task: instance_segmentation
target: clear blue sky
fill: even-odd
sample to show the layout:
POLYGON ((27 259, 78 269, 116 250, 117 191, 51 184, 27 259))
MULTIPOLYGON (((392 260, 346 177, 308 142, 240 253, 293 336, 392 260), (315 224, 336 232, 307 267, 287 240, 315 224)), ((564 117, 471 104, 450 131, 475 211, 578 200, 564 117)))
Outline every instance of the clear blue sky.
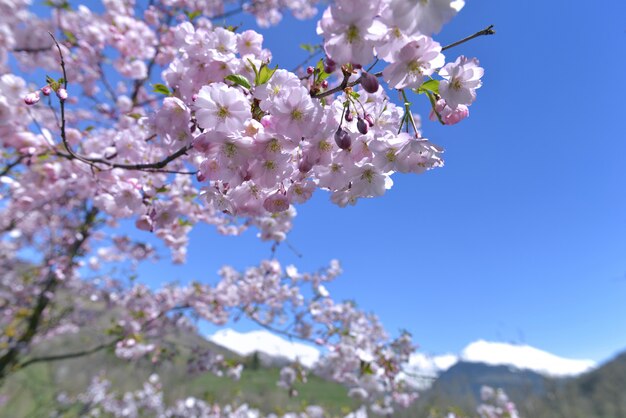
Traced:
MULTIPOLYGON (((618 1, 602 6, 564 0, 513 2, 498 0, 469 0, 464 10, 436 38, 444 45, 495 23, 497 36, 481 38, 447 52, 452 61, 459 54, 478 57, 487 73, 468 120, 451 128, 424 121, 424 135, 446 148, 446 167, 420 175, 396 175, 394 188, 382 198, 361 201, 356 207, 341 209, 329 203, 328 195, 318 191, 311 202, 297 208, 299 213, 288 241, 304 256, 299 258, 283 244, 276 253, 280 262, 297 264, 301 270, 319 268, 333 258, 341 259, 345 272, 330 289, 335 298, 356 300, 362 308, 376 312, 390 331, 407 328, 426 353, 456 352, 475 339, 526 343, 562 356, 603 360, 626 347, 626 136, 624 132, 626 116, 626 3, 618 1)), ((155 284, 175 279, 212 281, 221 263, 242 268, 270 255, 270 245, 257 240, 253 231, 240 238, 223 238, 206 226, 193 231, 187 266, 174 267, 165 262, 141 267, 141 278, 155 284)), ((278 65, 290 69, 307 55, 297 47, 300 42, 318 43, 313 21, 302 22, 288 18, 279 27, 262 31, 278 65)), ((239 16, 229 22, 250 24, 250 19, 239 16)), ((247 323, 237 329, 251 329, 247 323)))

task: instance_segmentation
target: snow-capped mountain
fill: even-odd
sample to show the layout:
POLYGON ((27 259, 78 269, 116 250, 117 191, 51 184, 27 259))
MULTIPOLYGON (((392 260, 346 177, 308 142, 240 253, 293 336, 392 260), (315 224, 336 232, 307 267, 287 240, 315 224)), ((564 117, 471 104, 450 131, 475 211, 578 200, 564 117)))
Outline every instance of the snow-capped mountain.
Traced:
POLYGON ((317 362, 320 357, 320 352, 317 348, 298 342, 290 341, 263 330, 241 333, 231 329, 220 330, 212 335, 208 336, 209 340, 230 350, 242 356, 247 356, 257 352, 276 359, 285 359, 291 362, 297 361, 304 366, 310 368, 317 362))
MULTIPOLYGON (((519 345, 479 340, 466 346, 459 354, 429 355, 419 352, 413 354, 405 371, 406 379, 418 388, 426 388, 443 372, 459 362, 482 363, 493 366, 502 365, 521 370, 529 370, 548 377, 565 377, 578 375, 596 368, 596 363, 591 360, 570 359, 561 357, 528 345, 519 345)), ((244 356, 250 355, 256 351, 272 358, 285 359, 291 362, 298 361, 303 365, 310 368, 319 360, 321 353, 318 348, 298 342, 292 342, 264 330, 242 333, 229 329, 223 329, 207 338, 213 342, 244 356)))
POLYGON ((517 345, 479 340, 468 345, 462 352, 460 358, 465 362, 484 363, 490 365, 506 365, 525 370, 531 370, 543 375, 551 377, 566 377, 578 375, 591 370, 597 366, 596 362, 591 360, 569 359, 557 356, 548 352, 526 345, 517 345))
POLYGON ((492 366, 506 366, 520 370, 529 370, 547 377, 569 377, 578 375, 591 370, 597 366, 596 362, 589 360, 572 359, 564 358, 528 345, 519 345, 479 340, 466 346, 459 355, 450 354, 430 356, 420 352, 413 353, 405 372, 407 381, 419 389, 427 388, 434 379, 454 365, 460 362, 471 363, 482 363, 492 366))

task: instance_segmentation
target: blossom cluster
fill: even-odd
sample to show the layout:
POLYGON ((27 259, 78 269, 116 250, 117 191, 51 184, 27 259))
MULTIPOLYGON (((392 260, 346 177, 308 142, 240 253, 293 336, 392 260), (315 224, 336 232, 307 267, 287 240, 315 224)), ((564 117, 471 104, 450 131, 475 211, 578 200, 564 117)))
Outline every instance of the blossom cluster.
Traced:
POLYGON ((509 399, 507 394, 501 389, 497 389, 487 386, 483 386, 481 389, 481 397, 482 401, 477 410, 481 418, 520 418, 516 405, 509 399))
MULTIPOLYGON (((321 407, 314 405, 306 406, 303 411, 283 414, 266 414, 245 404, 241 405, 223 405, 211 404, 194 397, 178 400, 171 406, 165 404, 161 382, 158 375, 152 374, 141 389, 123 394, 115 393, 110 382, 103 375, 94 378, 88 388, 74 399, 63 395, 60 400, 62 405, 69 406, 78 404, 85 415, 97 417, 103 414, 117 418, 135 418, 148 415, 157 418, 182 418, 186 417, 205 418, 323 418, 327 415, 321 407)), ((367 418, 366 413, 362 409, 346 416, 346 418, 367 418)))
MULTIPOLYGON (((33 39, 17 36, 12 44, 17 62, 58 72, 60 58, 64 59, 63 79, 48 78, 41 89, 29 92, 23 79, 6 73, 5 120, 21 115, 22 124, 8 126, 3 141, 15 157, 32 163, 33 158, 46 159, 48 180, 59 178, 67 182, 58 190, 77 189, 113 218, 135 218, 137 228, 155 233, 174 251, 174 260, 184 261, 189 230, 198 222, 214 223, 220 233, 237 234, 249 226, 258 226, 262 239, 284 241, 295 213, 294 205, 306 203, 317 189, 329 191, 332 202, 339 205, 355 204, 359 199, 381 196, 392 186, 393 173, 421 173, 443 165, 442 149, 422 136, 419 116, 413 114, 407 101, 402 107, 391 101, 380 76, 390 89, 409 89, 432 100, 431 118, 451 125, 469 116, 468 106, 475 100, 483 72, 476 59, 462 56, 446 64, 441 45, 430 38, 464 6, 462 0, 419 3, 412 6, 393 0, 368 2, 366 6, 351 0, 336 1, 326 9, 318 25, 326 56, 325 62, 303 75, 270 66, 272 52, 263 47, 263 35, 251 30, 239 32, 216 24, 200 15, 214 16, 225 11, 221 2, 209 2, 203 6, 181 0, 152 4, 141 14, 119 2, 106 2, 104 14, 98 14, 83 6, 53 8, 53 19, 66 39, 59 42, 49 37, 33 39), (56 91, 63 114, 62 130, 40 102, 40 91, 52 105, 50 93, 56 91), (163 84, 151 91, 146 88, 153 66, 162 67, 163 84), (68 96, 68 83, 98 103, 95 107, 81 105, 76 94, 68 96), (376 75, 363 69, 370 62, 387 65, 376 75), (113 70, 126 79, 113 86, 106 73, 113 70), (6 99, 22 95, 30 109, 6 99), (105 53, 107 47, 117 51, 114 61, 105 53), (36 120, 41 132, 32 131, 31 120, 36 120), (109 61, 111 68, 106 71, 103 63, 109 61), (69 183, 64 177, 76 174, 69 183), (94 122, 85 129, 86 119, 94 122)), ((247 11, 260 14, 288 8, 301 17, 311 16, 315 3, 290 1, 244 6, 247 11)), ((38 33, 48 31, 51 22, 31 14, 21 5, 18 15, 38 33)), ((25 178, 14 186, 33 184, 25 178)), ((21 31, 7 23, 7 30, 21 31)))
MULTIPOLYGON (((166 330, 192 326, 192 316, 220 326, 240 316, 322 346, 326 351, 318 372, 349 387, 351 396, 363 400, 376 414, 390 414, 397 405, 407 406, 417 395, 397 377, 414 347, 408 334, 391 340, 375 316, 362 312, 353 303, 333 301, 325 285, 341 271, 337 263, 318 273, 300 273, 294 266, 284 268, 274 259, 242 272, 224 266, 217 284, 170 285, 157 290, 118 278, 131 275, 137 263, 157 256, 153 246, 143 241, 149 232, 170 248, 174 262, 184 262, 191 229, 200 222, 213 225, 220 234, 236 235, 253 226, 263 241, 283 242, 292 227, 297 205, 306 203, 318 189, 328 192, 333 203, 343 206, 383 194, 392 186, 394 173, 421 173, 443 165, 442 149, 423 136, 420 116, 413 113, 406 94, 414 94, 431 103, 431 118, 449 126, 466 118, 484 73, 476 59, 461 56, 446 64, 445 49, 431 37, 463 7, 463 0, 442 0, 425 2, 336 0, 325 9, 317 27, 325 57, 304 71, 290 71, 273 64, 261 33, 218 24, 238 7, 227 1, 157 0, 143 4, 133 1, 105 0, 100 11, 65 1, 49 1, 50 15, 32 12, 29 0, 0 1, 0 283, 0 383, 12 371, 37 361, 37 345, 60 334, 88 330, 99 314, 94 306, 115 313, 113 324, 94 349, 112 348, 119 358, 167 361, 166 330), (58 312, 65 298, 72 300, 71 312, 58 312), (123 220, 130 220, 138 230, 130 233, 123 220), (394 89, 402 95, 403 103, 396 105, 394 89)), ((287 9, 300 19, 317 13, 317 0, 256 0, 241 3, 241 11, 253 14, 261 26, 276 24, 287 9)), ((189 372, 209 372, 238 377, 242 369, 209 352, 193 351, 189 372)), ((103 395, 101 381, 84 402, 106 401, 106 412, 134 410, 125 401, 103 395)), ((158 406, 158 382, 152 382, 140 394, 128 395, 128 400, 158 406)), ((183 402, 178 413, 159 405, 158 414, 185 415, 185 408, 204 408, 200 401, 183 402)), ((291 391, 295 369, 284 369, 281 385, 291 391)))

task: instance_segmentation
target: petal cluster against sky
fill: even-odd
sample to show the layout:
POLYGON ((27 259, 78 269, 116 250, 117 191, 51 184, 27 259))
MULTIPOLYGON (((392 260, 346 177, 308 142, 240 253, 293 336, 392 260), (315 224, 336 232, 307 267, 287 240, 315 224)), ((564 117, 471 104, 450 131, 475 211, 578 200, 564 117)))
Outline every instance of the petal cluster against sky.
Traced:
MULTIPOLYGON (((612 10, 561 0, 549 2, 507 2, 484 0, 470 2, 436 39, 444 45, 495 23, 497 35, 476 40, 445 52, 449 63, 459 55, 478 56, 486 74, 468 120, 449 128, 427 120, 428 105, 413 98, 423 117, 423 134, 446 149, 444 168, 419 176, 395 176, 395 187, 386 196, 343 209, 331 204, 326 194, 318 192, 310 204, 299 208, 293 232, 275 253, 284 264, 293 263, 303 270, 316 269, 335 257, 341 260, 345 272, 329 290, 337 298, 354 299, 364 309, 376 312, 389 330, 407 329, 427 352, 458 352, 470 342, 480 339, 530 344, 564 357, 603 360, 626 347, 626 152, 623 112, 626 82, 617 75, 626 73, 626 25, 623 20, 626 4, 615 2, 612 10)), ((176 279, 212 281, 219 266, 227 263, 242 268, 272 254, 270 245, 259 242, 250 232, 238 239, 219 237, 208 228, 199 228, 192 235, 187 265, 178 267, 163 264, 142 266, 140 277, 155 284, 176 279)), ((301 22, 290 18, 276 28, 261 30, 277 64, 295 66, 307 55, 296 42, 318 43, 314 21, 301 22)), ((233 23, 254 24, 240 15, 233 23)), ((238 329, 254 329, 253 325, 243 323, 238 329)))

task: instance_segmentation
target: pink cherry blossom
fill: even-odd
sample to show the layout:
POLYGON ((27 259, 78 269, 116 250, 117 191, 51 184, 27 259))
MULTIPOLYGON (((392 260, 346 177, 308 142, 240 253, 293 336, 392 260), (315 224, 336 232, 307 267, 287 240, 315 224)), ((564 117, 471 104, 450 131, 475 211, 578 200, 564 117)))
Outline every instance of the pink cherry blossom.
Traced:
POLYGON ((200 127, 210 130, 225 132, 236 132, 242 129, 245 121, 251 118, 250 104, 242 92, 235 88, 230 87, 223 83, 214 83, 207 86, 203 86, 198 93, 195 102, 196 114, 196 118, 200 127))
POLYGON ((454 110, 460 105, 470 106, 476 98, 476 94, 475 90, 481 87, 482 83, 480 79, 484 75, 484 70, 480 67, 477 59, 468 59, 462 55, 453 63, 448 63, 439 71, 439 75, 445 79, 440 82, 439 92, 450 108, 454 110))
POLYGON ((422 84, 426 77, 431 75, 439 68, 444 65, 445 59, 441 52, 441 45, 429 37, 422 35, 406 44, 397 54, 395 61, 388 66, 383 71, 383 78, 394 88, 399 89, 407 87, 418 87, 422 84))

